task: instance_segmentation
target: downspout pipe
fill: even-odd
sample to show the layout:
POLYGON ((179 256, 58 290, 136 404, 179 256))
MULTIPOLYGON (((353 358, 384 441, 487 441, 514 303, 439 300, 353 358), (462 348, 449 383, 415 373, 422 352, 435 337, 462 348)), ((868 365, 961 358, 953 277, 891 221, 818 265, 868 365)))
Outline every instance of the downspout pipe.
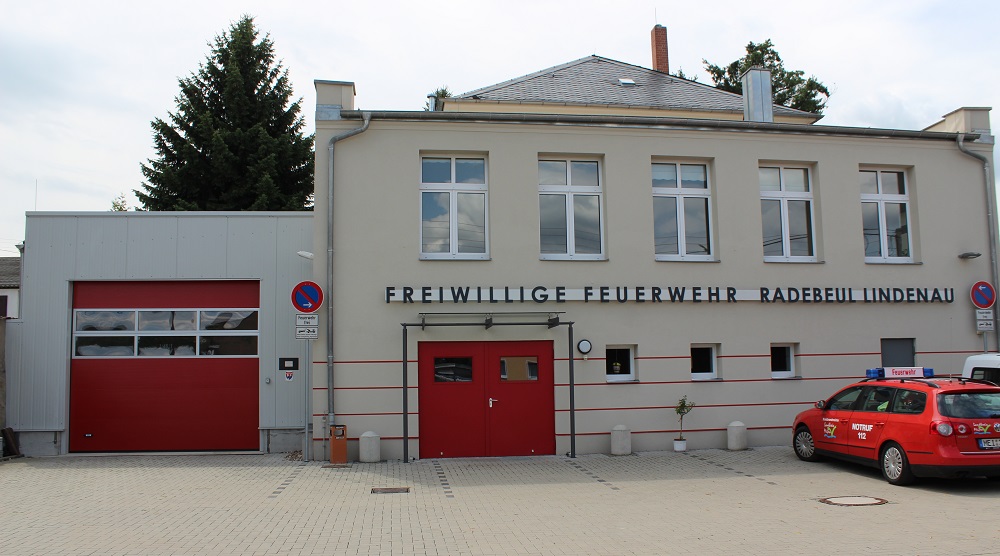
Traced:
POLYGON ((333 309, 334 266, 333 259, 334 250, 333 245, 334 218, 335 160, 335 143, 362 133, 369 128, 371 117, 371 112, 362 112, 363 126, 332 137, 328 143, 328 173, 326 242, 327 246, 326 268, 326 294, 329 300, 327 304, 327 351, 326 358, 328 401, 328 428, 334 425, 335 412, 334 407, 334 358, 333 335, 334 314, 333 309))
MULTIPOLYGON (((994 212, 996 205, 995 192, 991 176, 992 172, 989 159, 982 155, 969 150, 964 144, 964 134, 959 133, 956 138, 957 147, 961 152, 982 162, 983 166, 985 185, 985 189, 987 200, 986 207, 989 235, 990 264, 992 283, 995 288, 1000 286, 1000 276, 997 265, 997 233, 994 212)), ((997 334, 998 326, 997 312, 994 308, 994 334, 997 334)), ((997 336, 998 340, 997 348, 1000 352, 1000 336, 997 336)))

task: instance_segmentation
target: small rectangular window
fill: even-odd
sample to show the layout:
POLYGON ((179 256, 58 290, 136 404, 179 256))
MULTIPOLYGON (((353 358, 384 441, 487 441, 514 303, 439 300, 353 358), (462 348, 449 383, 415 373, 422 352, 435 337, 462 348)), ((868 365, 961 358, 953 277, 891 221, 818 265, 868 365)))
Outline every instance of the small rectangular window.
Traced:
POLYGON ((634 350, 635 346, 620 345, 606 347, 606 376, 608 382, 634 381, 636 378, 634 356, 634 350))
POLYGON ((717 363, 717 345, 692 345, 690 349, 691 371, 691 376, 692 380, 709 380, 718 378, 717 363))
POLYGON ((538 366, 537 357, 531 356, 506 356, 500 358, 500 367, 501 381, 508 382, 538 381, 538 366))
POLYGON ((434 382, 473 382, 473 369, 472 358, 464 357, 456 357, 452 358, 434 358, 434 382))
POLYGON ((795 358, 796 346, 793 344, 771 344, 770 351, 771 356, 770 361, 772 378, 791 378, 795 377, 795 358))

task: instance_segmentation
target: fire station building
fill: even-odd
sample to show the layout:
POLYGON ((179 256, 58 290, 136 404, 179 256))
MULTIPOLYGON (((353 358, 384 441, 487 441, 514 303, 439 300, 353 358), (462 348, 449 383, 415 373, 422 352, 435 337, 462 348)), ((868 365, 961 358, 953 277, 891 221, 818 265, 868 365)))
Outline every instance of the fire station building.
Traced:
POLYGON ((691 448, 725 447, 728 424, 745 423, 750 445, 788 444, 793 415, 874 366, 917 365, 958 373, 966 355, 996 348, 994 332, 980 330, 968 291, 978 281, 996 282, 996 224, 989 108, 960 108, 920 131, 823 126, 818 116, 771 104, 767 70, 748 71, 742 97, 669 75, 657 52, 654 29, 654 70, 593 55, 451 98, 432 99, 428 111, 362 111, 355 108, 355 84, 347 81, 316 81, 316 187, 313 213, 28 214, 20 317, 8 323, 8 419, 27 453, 192 450, 282 451, 302 446, 302 428, 308 427, 312 459, 325 459, 333 425, 346 425, 349 459, 357 459, 359 435, 374 431, 384 459, 608 453, 612 428, 625 425, 635 450, 667 450, 679 429, 674 407, 683 395, 698 407, 684 419, 684 435, 691 448), (290 291, 301 280, 315 281, 327 294, 318 314, 319 340, 297 340, 290 291))

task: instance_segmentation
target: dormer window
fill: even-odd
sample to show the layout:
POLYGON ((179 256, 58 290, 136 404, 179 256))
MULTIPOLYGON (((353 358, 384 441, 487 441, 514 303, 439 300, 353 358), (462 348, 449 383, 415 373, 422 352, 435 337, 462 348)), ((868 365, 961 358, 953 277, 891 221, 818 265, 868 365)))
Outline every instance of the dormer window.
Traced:
POLYGON ((636 82, 632 79, 628 78, 619 78, 618 81, 619 85, 623 87, 632 87, 636 86, 636 82))

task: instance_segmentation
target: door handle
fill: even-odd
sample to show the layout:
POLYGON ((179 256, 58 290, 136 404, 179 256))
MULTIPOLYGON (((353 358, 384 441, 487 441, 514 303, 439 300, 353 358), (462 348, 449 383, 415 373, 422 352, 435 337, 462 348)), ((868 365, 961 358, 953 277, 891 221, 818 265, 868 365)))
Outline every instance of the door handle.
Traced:
POLYGON ((500 400, 495 399, 491 397, 491 398, 488 399, 489 407, 492 408, 495 401, 496 402, 500 400))

